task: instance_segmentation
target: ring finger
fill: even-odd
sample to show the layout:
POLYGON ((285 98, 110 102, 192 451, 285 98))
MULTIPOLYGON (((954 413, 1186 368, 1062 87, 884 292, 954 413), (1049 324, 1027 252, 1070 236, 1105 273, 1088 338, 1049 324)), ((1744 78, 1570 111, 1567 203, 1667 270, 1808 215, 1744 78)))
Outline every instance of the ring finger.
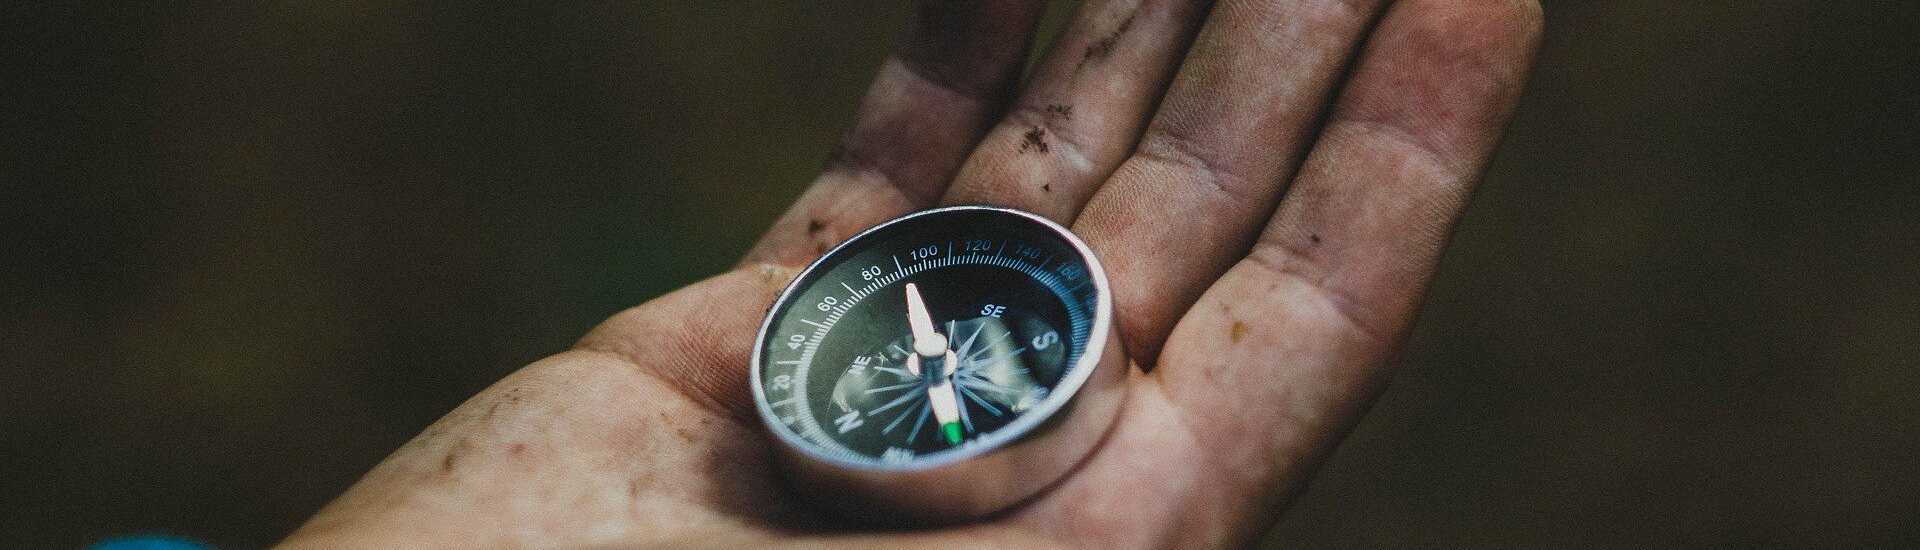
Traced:
POLYGON ((1073 224, 1104 261, 1114 284, 1116 307, 1126 314, 1117 318, 1130 358, 1150 366, 1173 324, 1212 282, 1248 251, 1261 224, 1269 217, 1306 148, 1341 74, 1384 0, 1228 0, 1214 7, 1134 152, 1090 200, 1073 224))

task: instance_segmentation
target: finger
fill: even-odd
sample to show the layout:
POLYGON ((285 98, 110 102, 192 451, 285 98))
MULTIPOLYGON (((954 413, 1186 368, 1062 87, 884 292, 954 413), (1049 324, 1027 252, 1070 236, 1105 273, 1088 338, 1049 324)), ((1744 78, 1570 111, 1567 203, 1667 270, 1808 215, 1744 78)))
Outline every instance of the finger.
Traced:
POLYGON ((1383 387, 1388 364, 1407 333, 1442 244, 1516 102, 1539 39, 1542 18, 1535 0, 1400 0, 1381 21, 1296 182, 1252 252, 1206 293, 1173 333, 1156 376, 1175 415, 1189 425, 1208 465, 1253 482, 1211 488, 1218 494, 1195 494, 1225 509, 1270 511, 1301 487, 1317 462, 1329 453, 1383 387))
POLYGON ((800 266, 852 234, 897 215, 933 204, 990 122, 1002 112, 1015 82, 1046 1, 1038 0, 1000 0, 990 1, 924 0, 893 55, 886 60, 861 105, 852 127, 842 138, 823 173, 746 256, 744 263, 769 262, 800 266))
POLYGON ((1271 211, 1321 115, 1330 92, 1374 14, 1379 1, 1242 1, 1225 1, 1214 8, 1134 153, 1088 202, 1074 226, 1105 263, 1114 286, 1118 322, 1130 357, 1148 366, 1175 321, 1212 281, 1243 255, 1271 211))
POLYGON ((1042 59, 1009 112, 987 135, 963 166, 943 201, 950 204, 992 204, 1023 209, 1066 223, 1132 149, 1155 103, 1159 100, 1210 1, 1206 0, 1096 0, 1082 5, 1070 23, 1042 59))

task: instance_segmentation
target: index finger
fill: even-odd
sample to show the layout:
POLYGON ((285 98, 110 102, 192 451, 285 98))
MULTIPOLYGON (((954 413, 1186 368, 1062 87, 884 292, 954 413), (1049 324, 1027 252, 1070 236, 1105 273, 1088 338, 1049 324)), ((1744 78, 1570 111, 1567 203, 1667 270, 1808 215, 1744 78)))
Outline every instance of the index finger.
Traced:
POLYGON ((1011 95, 1034 33, 1047 2, 1040 0, 999 0, 979 2, 924 0, 893 54, 886 60, 864 99, 851 129, 842 137, 825 170, 744 258, 743 263, 765 262, 793 266, 804 264, 854 233, 891 218, 933 204, 1011 95))

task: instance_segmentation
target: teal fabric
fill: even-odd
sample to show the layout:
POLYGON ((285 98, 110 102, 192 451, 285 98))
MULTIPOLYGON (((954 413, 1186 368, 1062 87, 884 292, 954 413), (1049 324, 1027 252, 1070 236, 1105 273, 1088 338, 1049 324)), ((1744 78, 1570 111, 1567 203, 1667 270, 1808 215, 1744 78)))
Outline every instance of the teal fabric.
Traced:
POLYGON ((160 535, 140 535, 109 539, 90 546, 86 550, 215 550, 214 547, 185 539, 160 535))

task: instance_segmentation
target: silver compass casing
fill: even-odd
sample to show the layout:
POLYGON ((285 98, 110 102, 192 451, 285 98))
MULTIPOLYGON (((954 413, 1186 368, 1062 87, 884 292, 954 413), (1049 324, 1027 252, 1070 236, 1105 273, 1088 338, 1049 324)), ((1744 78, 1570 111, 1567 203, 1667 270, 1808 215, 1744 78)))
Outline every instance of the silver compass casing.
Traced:
POLYGON ((1019 210, 989 206, 954 206, 916 212, 889 220, 863 231, 823 254, 797 276, 769 309, 756 337, 750 374, 757 410, 776 440, 785 478, 803 497, 856 521, 890 524, 936 524, 988 516, 1028 500, 1064 477, 1089 455, 1112 428, 1125 398, 1126 363, 1113 320, 1111 288, 1103 267, 1084 242, 1066 228, 1043 217, 1019 210), (810 283, 815 272, 864 236, 916 218, 964 210, 988 211, 1019 216, 1052 230, 1081 256, 1096 292, 1093 323, 1082 353, 1045 401, 1012 423, 995 431, 991 440, 960 452, 901 463, 854 462, 820 452, 779 425, 760 381, 768 334, 777 312, 810 283))

